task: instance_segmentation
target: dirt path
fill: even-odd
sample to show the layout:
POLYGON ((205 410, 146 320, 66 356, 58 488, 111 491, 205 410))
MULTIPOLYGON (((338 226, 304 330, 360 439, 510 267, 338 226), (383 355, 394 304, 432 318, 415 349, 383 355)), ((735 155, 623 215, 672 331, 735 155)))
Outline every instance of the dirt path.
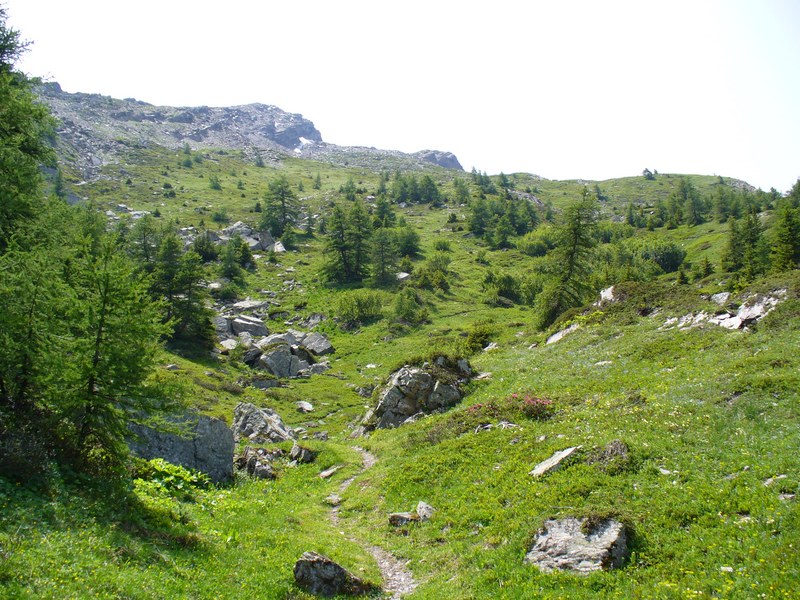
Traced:
MULTIPOLYGON (((407 563, 400 560, 380 547, 371 545, 348 535, 346 539, 360 545, 374 557, 378 564, 384 581, 383 590, 393 600, 398 599, 412 592, 416 587, 416 583, 407 567, 407 563)), ((362 456, 362 469, 355 475, 342 482, 339 488, 339 494, 343 493, 352 484, 356 477, 376 464, 377 458, 362 448, 354 447, 362 456)), ((331 520, 336 527, 340 527, 339 507, 337 501, 332 508, 330 515, 331 520)))

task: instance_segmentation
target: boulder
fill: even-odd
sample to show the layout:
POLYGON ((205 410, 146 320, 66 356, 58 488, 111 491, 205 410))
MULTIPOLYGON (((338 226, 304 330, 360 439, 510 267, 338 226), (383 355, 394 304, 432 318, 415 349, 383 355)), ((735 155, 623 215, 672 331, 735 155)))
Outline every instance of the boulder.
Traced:
POLYGON ((327 355, 333 353, 335 350, 333 346, 326 336, 320 333, 315 332, 307 335, 302 342, 303 346, 317 356, 327 355))
POLYGON ((610 518, 593 524, 587 519, 570 518, 546 521, 543 528, 537 532, 532 548, 526 555, 524 562, 538 566, 542 571, 566 570, 581 574, 587 574, 597 570, 618 568, 622 566, 629 553, 626 527, 621 523, 610 518))
POLYGON ((314 461, 318 453, 308 448, 303 447, 295 443, 290 452, 290 458, 300 463, 310 463, 314 461))
POLYGON ((254 336, 267 336, 269 332, 262 319, 253 316, 245 315, 238 315, 231 323, 231 328, 234 334, 238 335, 243 332, 247 332, 254 336))
POLYGON ((256 448, 249 446, 234 461, 237 468, 245 471, 250 475, 258 479, 276 479, 276 474, 272 463, 278 458, 282 457, 284 453, 279 449, 268 450, 264 448, 256 448))
POLYGON ((285 344, 279 345, 267 348, 258 360, 258 365, 276 377, 281 378, 289 378, 297 376, 300 368, 300 362, 298 357, 292 354, 290 345, 285 344))
POLYGON ((324 596, 347 595, 356 595, 365 594, 373 591, 373 586, 360 579, 329 558, 314 552, 304 552, 297 561, 293 570, 295 582, 300 588, 310 593, 324 596))
POLYGON ((240 403, 234 408, 233 431, 233 437, 236 441, 246 439, 256 443, 275 442, 275 443, 294 439, 295 435, 283 422, 280 416, 269 408, 259 408, 250 403, 240 403))
POLYGON ((458 403, 463 397, 459 384, 465 380, 455 378, 465 375, 463 369, 447 382, 436 378, 432 372, 422 368, 404 366, 393 374, 388 383, 379 394, 379 400, 373 414, 366 417, 362 422, 366 427, 391 428, 401 425, 411 417, 420 413, 427 414, 448 409, 458 403))
POLYGON ((582 448, 582 446, 577 446, 575 447, 569 447, 561 451, 556 452, 549 458, 536 465, 533 470, 528 473, 534 477, 538 477, 558 469, 564 461, 582 448))
POLYGON ((187 414, 173 419, 176 424, 187 432, 183 436, 138 424, 128 425, 132 435, 128 442, 130 449, 135 455, 146 459, 161 458, 173 464, 205 473, 216 483, 228 482, 233 476, 234 435, 225 422, 202 415, 187 414))
POLYGON ((242 357, 242 361, 249 366, 253 367, 257 365, 258 361, 262 354, 262 352, 259 348, 254 346, 245 351, 242 357))

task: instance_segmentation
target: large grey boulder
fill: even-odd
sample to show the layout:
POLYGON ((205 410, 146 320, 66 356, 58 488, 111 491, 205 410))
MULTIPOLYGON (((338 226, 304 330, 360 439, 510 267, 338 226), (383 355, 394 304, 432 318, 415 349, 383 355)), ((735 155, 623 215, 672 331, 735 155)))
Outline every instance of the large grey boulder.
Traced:
POLYGON ((301 344, 307 349, 316 355, 319 356, 330 354, 334 352, 335 350, 333 346, 326 336, 320 333, 315 332, 307 335, 301 344))
POLYGON ((216 483, 229 481, 233 475, 234 436, 230 428, 223 421, 202 415, 183 415, 175 419, 176 424, 185 431, 184 436, 137 424, 128 425, 133 436, 128 441, 130 449, 135 455, 146 459, 161 458, 173 464, 205 473, 216 483))
POLYGON ((276 377, 281 378, 287 378, 296 377, 300 369, 300 359, 292 353, 291 347, 286 344, 279 344, 274 346, 266 348, 258 360, 258 365, 276 377))
POLYGON ((231 328, 234 334, 238 335, 244 332, 246 332, 254 336, 267 336, 269 332, 262 319, 248 315, 238 315, 231 323, 231 328))
POLYGON ((293 571, 296 584, 301 588, 313 594, 325 596, 344 595, 359 595, 368 593, 373 590, 373 586, 360 579, 329 558, 314 552, 305 552, 296 563, 293 571))
POLYGON ((597 570, 618 568, 622 566, 629 554, 627 534, 625 526, 616 520, 609 519, 594 523, 582 519, 570 518, 546 521, 543 528, 537 532, 532 548, 526 555, 524 562, 538 566, 542 571, 566 570, 581 574, 587 574, 597 570))
POLYGON ((233 431, 233 438, 237 441, 245 439, 255 443, 280 442, 294 439, 295 435, 284 423, 279 415, 274 411, 268 408, 259 408, 250 403, 240 403, 234 408, 233 431))
POLYGON ((447 410, 459 402, 463 397, 460 385, 468 380, 470 371, 468 364, 460 364, 454 369, 448 369, 443 363, 437 362, 434 368, 405 366, 394 373, 379 394, 377 406, 367 414, 362 423, 366 430, 373 428, 391 428, 399 426, 415 415, 447 410))

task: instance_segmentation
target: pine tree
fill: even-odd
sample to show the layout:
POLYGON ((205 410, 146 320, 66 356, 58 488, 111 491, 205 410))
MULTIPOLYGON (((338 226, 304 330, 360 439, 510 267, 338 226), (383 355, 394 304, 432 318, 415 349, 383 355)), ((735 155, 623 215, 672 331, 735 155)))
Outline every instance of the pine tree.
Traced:
POLYGON ((392 229, 380 228, 373 233, 371 241, 371 252, 372 280, 379 285, 385 285, 394 281, 399 255, 398 255, 396 234, 392 229))
POLYGON ((54 129, 52 120, 44 104, 39 102, 33 90, 33 83, 23 74, 14 70, 14 63, 27 48, 17 31, 6 26, 7 13, 5 7, 0 6, 0 175, 0 253, 4 252, 9 245, 14 234, 21 225, 35 217, 42 206, 40 165, 53 163, 54 154, 48 140, 54 129))
POLYGON ((261 228, 269 231, 274 237, 280 237, 287 227, 294 224, 299 214, 299 201, 288 180, 283 174, 269 182, 267 191, 264 196, 264 204, 261 223, 261 228))
POLYGON ((325 245, 325 252, 327 260, 323 268, 323 274, 326 279, 333 282, 342 283, 350 280, 352 271, 350 242, 348 231, 347 215, 341 206, 337 204, 334 207, 330 216, 325 223, 326 240, 325 245))
POLYGON ((597 199, 584 188, 582 198, 565 209, 562 223, 557 231, 557 245, 554 251, 552 267, 554 276, 537 298, 536 307, 539 328, 543 328, 549 325, 566 309, 582 305, 591 290, 589 284, 593 249, 596 244, 595 232, 598 216, 597 199))

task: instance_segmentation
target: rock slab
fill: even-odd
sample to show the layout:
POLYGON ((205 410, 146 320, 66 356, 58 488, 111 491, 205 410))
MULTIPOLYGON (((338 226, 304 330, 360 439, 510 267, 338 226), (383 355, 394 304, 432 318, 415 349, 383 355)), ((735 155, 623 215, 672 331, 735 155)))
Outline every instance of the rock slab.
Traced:
POLYGON ((538 566, 542 571, 566 570, 581 574, 588 574, 594 571, 621 568, 629 554, 627 530, 623 524, 613 519, 608 519, 592 525, 585 519, 570 518, 546 521, 543 528, 537 532, 533 546, 526 556, 524 562, 538 566))
POLYGON ((305 552, 295 564, 293 573, 296 585, 301 588, 313 594, 330 597, 337 595, 359 595, 369 593, 373 589, 371 585, 357 577, 329 558, 314 552, 305 552))
POLYGON ((233 476, 233 464, 234 442, 233 433, 224 421, 201 415, 188 414, 174 419, 186 432, 183 436, 138 424, 130 424, 129 428, 133 436, 127 443, 134 454, 145 459, 162 458, 170 463, 205 473, 216 483, 228 482, 233 476))
POLYGON ((558 469, 563 461, 564 461, 576 452, 580 450, 583 446, 577 446, 575 447, 569 447, 561 451, 556 452, 549 458, 539 463, 529 473, 531 476, 538 477, 558 469))

